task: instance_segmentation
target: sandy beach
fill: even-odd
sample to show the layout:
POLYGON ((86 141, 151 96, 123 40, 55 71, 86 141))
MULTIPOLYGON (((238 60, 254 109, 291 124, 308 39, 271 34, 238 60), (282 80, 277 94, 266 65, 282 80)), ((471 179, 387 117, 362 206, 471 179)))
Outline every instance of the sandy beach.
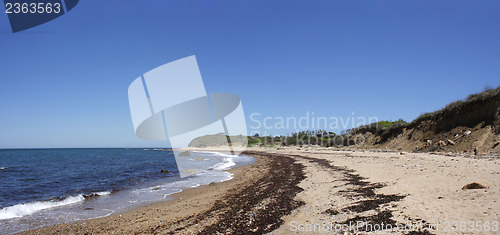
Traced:
POLYGON ((175 199, 142 207, 123 213, 86 221, 49 226, 24 232, 22 234, 205 234, 223 233, 227 234, 258 233, 288 234, 315 233, 360 233, 377 231, 399 234, 493 234, 499 231, 500 162, 498 157, 449 156, 431 153, 421 153, 391 152, 313 147, 287 147, 273 148, 251 147, 244 153, 257 159, 254 164, 232 169, 233 180, 186 190, 174 195, 175 199), (476 182, 488 187, 481 189, 462 189, 465 185, 476 182))
MULTIPOLYGON (((467 227, 472 222, 481 221, 477 225, 486 223, 498 225, 500 208, 498 187, 500 170, 498 158, 488 158, 477 159, 461 156, 449 156, 425 153, 381 152, 339 150, 334 151, 323 148, 284 148, 275 152, 296 155, 296 159, 305 166, 306 178, 298 187, 306 189, 297 195, 296 200, 305 201, 305 205, 284 218, 285 222, 275 233, 289 233, 291 229, 298 231, 299 227, 293 224, 305 224, 304 230, 318 224, 348 224, 352 222, 361 226, 353 231, 376 231, 380 230, 366 225, 374 225, 388 224, 406 226, 410 231, 391 231, 397 233, 411 233, 411 226, 421 226, 431 233, 481 234, 485 233, 484 229, 467 227), (462 190, 463 185, 477 181, 490 187, 485 189, 462 190)), ((490 234, 496 233, 489 230, 490 234)))

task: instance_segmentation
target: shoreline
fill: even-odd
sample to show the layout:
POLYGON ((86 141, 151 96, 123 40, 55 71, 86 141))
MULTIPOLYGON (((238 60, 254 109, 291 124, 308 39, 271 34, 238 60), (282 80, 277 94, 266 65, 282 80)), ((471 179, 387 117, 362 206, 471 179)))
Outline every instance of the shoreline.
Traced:
POLYGON ((215 231, 245 231, 252 225, 256 232, 269 232, 277 228, 282 222, 281 217, 300 205, 292 199, 301 189, 295 186, 301 179, 301 164, 294 164, 292 158, 267 158, 265 153, 251 154, 244 153, 255 158, 255 163, 238 167, 227 170, 233 175, 233 179, 211 185, 205 185, 184 190, 181 192, 170 195, 173 199, 138 207, 122 213, 113 214, 106 217, 47 226, 18 233, 19 234, 48 234, 69 233, 74 234, 97 233, 103 234, 112 232, 123 233, 152 233, 160 231, 164 233, 175 233, 176 231, 184 233, 201 233, 210 234, 215 231), (256 212, 247 206, 249 201, 254 202, 254 207, 267 208, 272 211, 263 210, 256 212), (234 220, 237 214, 241 215, 236 223, 227 223, 234 220), (280 175, 273 172, 279 172, 279 169, 289 169, 280 175), (290 179, 289 183, 282 184, 281 179, 290 179), (261 187, 261 182, 266 182, 269 187, 261 187), (267 214, 275 214, 273 219, 268 218, 267 214), (245 211, 246 215, 242 215, 240 211, 245 211))
MULTIPOLYGON (((62 181, 61 177, 46 178, 55 182, 64 182, 63 185, 38 183, 33 185, 46 185, 40 188, 39 193, 23 194, 17 197, 35 198, 30 201, 14 203, 0 210, 0 233, 11 234, 50 225, 75 222, 104 217, 154 203, 164 201, 172 198, 172 194, 214 182, 218 183, 229 180, 234 176, 225 170, 252 163, 254 160, 250 157, 244 156, 236 158, 217 153, 198 153, 189 158, 181 157, 180 162, 195 163, 192 167, 201 170, 188 177, 182 178, 176 174, 172 164, 161 164, 172 162, 173 157, 166 160, 156 160, 165 156, 171 156, 166 153, 141 152, 133 149, 129 156, 145 156, 146 160, 138 158, 139 164, 131 164, 126 166, 114 167, 114 171, 109 171, 104 167, 100 167, 102 178, 93 176, 85 177, 73 177, 69 180, 62 181), (79 187, 78 182, 82 182, 84 188, 79 187), (48 190, 57 186, 60 190, 48 190), (102 182, 111 182, 104 186, 102 182), (113 188, 105 187, 109 184, 113 188), (44 197, 44 193, 51 194, 44 197), (73 184, 71 179, 78 183, 73 184), (156 161, 156 165, 150 162, 156 161), (163 169, 168 169, 165 173, 163 169)), ((15 195, 6 190, 3 195, 2 203, 15 195)), ((115 156, 119 156, 121 152, 129 153, 127 149, 120 149, 116 151, 109 151, 115 156)), ((5 177, 16 173, 16 166, 12 165, 13 169, 1 175, 5 177)), ((83 151, 83 152, 91 154, 102 150, 83 151)), ((92 166, 92 161, 86 161, 92 166)), ((41 174, 40 178, 44 179, 41 174)))
MULTIPOLYGON (((100 217, 82 220, 78 220, 66 223, 42 226, 32 229, 19 232, 14 234, 41 234, 68 231, 68 227, 77 226, 80 228, 72 229, 78 233, 86 233, 80 230, 85 229, 87 224, 103 224, 115 221, 124 217, 137 217, 137 215, 156 207, 167 207, 176 208, 180 204, 182 204, 182 200, 192 200, 196 198, 196 195, 211 195, 210 192, 213 188, 207 184, 208 185, 201 185, 197 187, 184 189, 181 191, 166 196, 166 200, 143 205, 136 206, 122 212, 114 212, 109 215, 100 217)), ((255 164, 259 160, 257 160, 252 164, 240 166, 227 170, 225 170, 233 175, 233 178, 222 182, 216 183, 217 187, 225 187, 225 184, 234 179, 234 175, 243 171, 251 165, 255 164)))
MULTIPOLYGON (((460 228, 450 223, 454 221, 479 221, 498 224, 500 209, 498 199, 500 184, 499 173, 500 159, 494 157, 477 159, 464 156, 450 156, 427 153, 383 152, 346 149, 329 149, 317 147, 294 147, 272 148, 249 147, 244 154, 254 157, 255 163, 228 170, 233 174, 233 179, 213 185, 187 189, 169 196, 175 199, 139 207, 123 213, 90 220, 49 226, 23 232, 21 234, 68 233, 78 234, 93 233, 157 233, 168 234, 197 233, 201 234, 250 232, 278 234, 307 232, 326 233, 333 231, 310 230, 325 223, 334 224, 360 223, 365 226, 377 224, 404 225, 421 225, 420 230, 414 232, 425 234, 441 233, 448 230, 453 233, 461 233, 460 228), (461 189, 464 185, 473 182, 485 184, 488 188, 467 190, 461 189)), ((352 228, 347 232, 369 232, 368 227, 352 228)), ((409 233, 385 229, 385 232, 409 233)), ((213 147, 202 151, 218 151, 213 147)), ((473 234, 480 231, 468 231, 473 234)))

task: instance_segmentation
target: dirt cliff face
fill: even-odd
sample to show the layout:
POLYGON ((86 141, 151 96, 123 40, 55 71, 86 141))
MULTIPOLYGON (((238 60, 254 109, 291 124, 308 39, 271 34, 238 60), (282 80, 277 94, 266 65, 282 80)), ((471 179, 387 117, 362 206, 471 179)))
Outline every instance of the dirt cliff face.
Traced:
POLYGON ((484 99, 471 102, 464 102, 459 105, 449 107, 423 117, 416 120, 409 124, 384 130, 374 129, 358 129, 351 132, 350 137, 353 140, 361 135, 365 139, 365 144, 360 147, 365 148, 384 148, 408 151, 432 151, 462 153, 477 154, 500 154, 500 95, 497 95, 484 99))

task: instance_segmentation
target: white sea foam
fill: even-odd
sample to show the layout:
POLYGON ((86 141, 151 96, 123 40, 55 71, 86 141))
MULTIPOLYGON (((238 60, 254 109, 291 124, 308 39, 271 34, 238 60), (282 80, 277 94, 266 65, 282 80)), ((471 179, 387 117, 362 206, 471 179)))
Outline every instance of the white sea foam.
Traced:
POLYGON ((96 193, 97 195, 102 196, 110 195, 111 193, 111 191, 104 191, 96 193))
POLYGON ((215 152, 199 151, 193 151, 191 152, 198 153, 206 153, 219 156, 224 157, 238 157, 239 155, 224 153, 219 152, 215 152))
POLYGON ((0 170, 8 169, 8 167, 0 167, 0 170))
POLYGON ((234 161, 230 158, 225 158, 221 161, 223 162, 218 163, 213 166, 213 169, 218 170, 226 170, 235 165, 236 165, 234 161))
POLYGON ((224 153, 218 152, 209 152, 212 154, 223 157, 232 157, 230 158, 238 157, 238 155, 224 153))
POLYGON ((18 217, 22 217, 26 215, 29 215, 42 210, 55 207, 71 204, 79 202, 84 201, 83 195, 78 195, 76 196, 68 197, 62 200, 58 201, 39 201, 27 203, 19 204, 4 208, 0 210, 0 220, 9 219, 18 217))

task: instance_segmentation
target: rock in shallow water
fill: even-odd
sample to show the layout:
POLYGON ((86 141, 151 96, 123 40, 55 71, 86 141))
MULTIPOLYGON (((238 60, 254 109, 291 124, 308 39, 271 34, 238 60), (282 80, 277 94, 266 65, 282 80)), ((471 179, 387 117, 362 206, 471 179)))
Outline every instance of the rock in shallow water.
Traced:
POLYGON ((83 197, 86 199, 90 199, 95 198, 100 196, 100 195, 96 193, 92 193, 90 194, 83 194, 83 197))

